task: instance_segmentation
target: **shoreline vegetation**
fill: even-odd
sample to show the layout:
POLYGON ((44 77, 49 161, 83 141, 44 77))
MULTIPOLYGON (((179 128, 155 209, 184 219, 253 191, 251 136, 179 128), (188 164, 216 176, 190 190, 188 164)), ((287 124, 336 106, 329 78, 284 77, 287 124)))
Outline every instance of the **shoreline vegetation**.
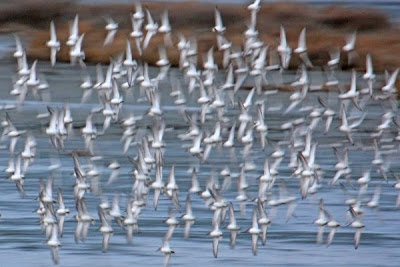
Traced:
MULTIPOLYGON (((308 54, 316 69, 322 69, 329 59, 329 50, 342 47, 345 43, 346 36, 357 30, 356 50, 359 55, 351 66, 347 65, 347 59, 343 52, 341 58, 341 66, 344 70, 354 68, 360 71, 365 70, 365 57, 368 52, 372 55, 374 71, 381 73, 387 70, 392 71, 400 66, 400 57, 395 56, 400 49, 400 28, 392 24, 384 14, 370 9, 351 9, 338 6, 318 7, 290 2, 281 2, 277 3, 263 3, 258 15, 257 28, 261 40, 269 46, 269 58, 277 58, 276 49, 278 45, 280 24, 285 27, 289 44, 294 49, 297 45, 298 37, 303 27, 307 27, 307 38, 308 54)), ((134 40, 128 35, 131 31, 130 15, 135 9, 134 1, 130 4, 114 4, 84 5, 62 0, 49 1, 40 0, 16 1, 7 1, 0 5, 0 32, 18 32, 27 42, 27 54, 29 59, 49 60, 49 51, 45 44, 49 37, 49 27, 51 19, 55 21, 58 39, 63 43, 57 57, 57 61, 69 62, 69 51, 65 43, 69 34, 69 24, 77 13, 79 16, 79 32, 85 34, 83 46, 86 56, 85 62, 99 63, 108 63, 110 59, 125 51, 125 44, 127 37, 131 41, 134 57, 147 62, 152 66, 158 59, 158 46, 163 43, 163 38, 160 34, 153 37, 143 55, 139 57, 134 40), (112 44, 103 47, 103 42, 106 35, 105 20, 107 16, 112 17, 119 25, 119 29, 112 44)), ((191 2, 169 3, 141 3, 148 7, 154 19, 159 22, 161 13, 167 8, 173 32, 173 43, 177 43, 177 33, 182 33, 187 39, 194 35, 198 41, 199 55, 199 62, 202 63, 202 55, 213 46, 216 48, 216 34, 211 31, 214 25, 214 10, 216 4, 191 2)), ((222 4, 218 5, 223 22, 227 28, 226 38, 232 42, 234 47, 243 47, 244 38, 243 33, 250 18, 246 5, 222 4)), ((178 65, 179 55, 175 46, 167 49, 168 57, 174 67, 178 65)), ((300 60, 296 55, 292 55, 290 69, 297 69, 300 60)), ((222 54, 215 49, 216 62, 221 63, 222 54)))

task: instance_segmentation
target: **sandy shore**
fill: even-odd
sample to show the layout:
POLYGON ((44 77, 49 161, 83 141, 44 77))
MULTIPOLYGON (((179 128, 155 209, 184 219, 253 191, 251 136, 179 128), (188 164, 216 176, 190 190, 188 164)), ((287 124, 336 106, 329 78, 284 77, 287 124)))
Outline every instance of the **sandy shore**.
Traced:
MULTIPOLYGON (((316 68, 321 68, 329 59, 329 50, 343 46, 347 35, 357 29, 358 33, 356 46, 359 57, 352 66, 347 66, 347 60, 343 55, 341 63, 343 69, 355 68, 359 70, 364 70, 364 59, 367 52, 372 54, 375 71, 382 72, 386 69, 392 70, 400 66, 400 57, 395 56, 400 49, 400 29, 390 23, 387 17, 383 14, 373 10, 352 10, 341 7, 334 6, 322 8, 292 3, 263 4, 259 13, 257 28, 263 41, 270 46, 272 58, 279 39, 279 25, 285 25, 289 44, 294 49, 297 45, 298 36, 303 27, 307 27, 307 40, 309 55, 316 68)), ((49 60, 49 52, 45 44, 49 37, 49 24, 51 20, 55 20, 58 38, 64 44, 69 33, 68 24, 78 12, 80 16, 80 32, 85 34, 83 48, 85 52, 87 62, 109 62, 110 57, 115 56, 124 51, 126 39, 131 31, 130 14, 134 9, 134 4, 102 5, 78 5, 62 0, 51 2, 40 0, 23 1, 19 0, 0 5, 0 31, 17 31, 29 40, 27 51, 30 59, 49 60), (112 16, 119 24, 119 30, 112 45, 103 47, 103 42, 106 35, 104 16, 112 16), (47 10, 42 10, 44 4, 47 10)), ((189 3, 144 3, 152 13, 154 19, 158 21, 163 10, 168 9, 170 21, 173 29, 173 41, 177 41, 177 33, 182 33, 187 37, 196 36, 199 44, 199 59, 201 63, 203 53, 216 43, 215 35, 211 30, 214 23, 214 4, 189 3)), ((243 47, 243 33, 249 20, 249 13, 244 5, 218 5, 223 21, 227 28, 226 37, 237 47, 243 47)), ((153 64, 158 60, 158 47, 163 41, 162 36, 155 36, 151 41, 148 48, 140 58, 134 45, 134 58, 139 58, 153 64)), ((69 61, 68 47, 63 45, 57 57, 58 61, 69 61)), ((175 48, 168 48, 168 56, 174 65, 178 65, 178 54, 175 48)), ((298 56, 293 56, 290 67, 297 68, 299 61, 298 56)), ((217 61, 221 62, 221 54, 216 52, 217 61)))

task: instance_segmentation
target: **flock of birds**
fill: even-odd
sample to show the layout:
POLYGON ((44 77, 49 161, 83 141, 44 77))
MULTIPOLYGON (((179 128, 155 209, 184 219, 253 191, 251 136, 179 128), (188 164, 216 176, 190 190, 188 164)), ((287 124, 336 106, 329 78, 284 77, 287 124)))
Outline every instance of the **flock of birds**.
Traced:
MULTIPOLYGON (((400 190, 400 181, 390 167, 390 158, 396 155, 395 141, 400 141, 400 127, 398 119, 395 83, 399 69, 387 75, 384 85, 374 73, 371 55, 366 58, 366 73, 361 77, 353 70, 349 87, 337 78, 341 49, 334 50, 326 67, 327 77, 322 85, 337 94, 338 105, 332 106, 328 100, 321 97, 311 105, 304 105, 315 86, 311 84, 309 70, 315 68, 307 55, 306 30, 301 31, 298 47, 292 51, 302 60, 296 80, 287 85, 293 88, 289 104, 283 111, 283 115, 306 114, 281 124, 279 131, 283 132, 281 140, 273 141, 268 136, 268 120, 265 116, 267 97, 277 91, 263 89, 270 83, 268 73, 284 73, 289 65, 292 54, 282 25, 277 50, 280 56, 280 64, 267 65, 268 46, 259 39, 256 23, 261 1, 257 0, 248 6, 251 22, 245 32, 243 49, 233 46, 225 36, 226 29, 219 10, 215 7, 215 33, 219 51, 223 51, 223 72, 218 70, 212 46, 205 57, 201 69, 197 61, 198 56, 196 38, 178 34, 179 42, 174 45, 167 11, 163 12, 161 26, 153 19, 149 10, 136 3, 136 11, 131 15, 132 29, 130 36, 136 42, 136 50, 139 55, 148 47, 154 34, 164 35, 164 44, 159 48, 158 75, 151 77, 147 63, 134 60, 130 40, 126 41, 125 55, 112 59, 104 78, 101 64, 97 65, 97 81, 93 82, 84 62, 85 54, 82 48, 85 34, 78 31, 79 19, 77 15, 71 24, 69 37, 66 43, 70 48, 71 64, 80 64, 82 73, 82 103, 88 101, 94 92, 98 97, 102 107, 92 109, 80 130, 85 146, 84 150, 67 151, 64 144, 77 131, 69 104, 62 108, 50 106, 50 87, 45 78, 37 69, 37 60, 29 67, 22 43, 16 34, 16 50, 13 55, 18 61, 18 68, 10 95, 16 96, 16 105, 9 105, 3 109, 22 108, 29 93, 48 104, 48 112, 37 116, 39 120, 50 120, 44 130, 56 152, 69 154, 72 160, 75 179, 74 191, 76 228, 75 242, 85 241, 90 225, 97 222, 88 209, 85 197, 89 193, 99 198, 98 218, 101 225, 98 230, 103 236, 103 252, 107 252, 114 230, 112 219, 126 232, 127 243, 132 242, 132 235, 139 230, 141 211, 152 206, 156 211, 161 196, 170 203, 169 218, 164 221, 168 228, 159 251, 164 254, 166 266, 175 250, 169 245, 177 225, 184 224, 184 238, 190 238, 191 226, 197 221, 190 200, 196 196, 204 200, 207 208, 213 214, 209 234, 212 240, 212 250, 214 257, 218 256, 219 243, 225 231, 230 231, 230 247, 235 248, 237 234, 248 235, 251 240, 253 254, 257 255, 259 242, 266 244, 268 228, 273 224, 277 206, 288 206, 287 221, 293 216, 298 198, 305 199, 311 194, 317 194, 319 189, 341 187, 347 198, 343 211, 352 216, 347 226, 354 228, 354 247, 358 248, 364 225, 362 221, 363 207, 378 209, 381 185, 377 186, 371 199, 365 201, 365 195, 373 172, 377 171, 383 182, 396 178, 394 189, 400 190), (122 130, 121 137, 123 144, 122 155, 136 154, 129 158, 133 165, 133 190, 127 199, 125 213, 120 210, 120 194, 116 193, 111 206, 103 193, 95 161, 102 158, 101 151, 96 150, 96 142, 100 142, 103 135, 113 127, 122 130), (198 163, 190 169, 192 180, 183 208, 179 182, 175 175, 176 166, 164 164, 164 154, 169 148, 163 137, 169 127, 163 112, 161 93, 166 90, 161 86, 170 79, 172 89, 169 95, 178 108, 174 111, 187 127, 187 133, 173 135, 182 142, 188 156, 192 156, 198 163), (337 121, 341 141, 331 145, 338 161, 333 169, 337 172, 328 183, 323 180, 324 171, 318 163, 316 153, 320 145, 316 136, 328 135, 337 121), (369 169, 355 180, 349 160, 351 150, 364 146, 373 147, 374 157, 369 169), (370 103, 382 103, 385 112, 364 145, 360 143, 360 131, 370 103), (180 53, 179 69, 184 77, 183 83, 170 75, 167 48, 176 47, 180 53), (125 106, 132 101, 151 105, 142 117, 129 114, 121 119, 125 106), (289 193, 285 186, 285 180, 278 173, 283 170, 291 170, 293 179, 298 180, 299 196, 289 193), (216 149, 221 153, 230 157, 231 163, 240 169, 237 174, 227 166, 219 166, 210 159, 216 149), (257 193, 250 195, 247 179, 250 173, 259 173, 257 193), (205 185, 199 184, 198 175, 203 165, 211 165, 213 169, 205 185), (255 86, 249 91, 245 99, 238 98, 238 91, 247 80, 253 81, 255 86), (232 191, 232 183, 238 184, 236 199, 226 199, 224 193, 232 191), (144 117, 152 119, 152 127, 138 128, 144 117), (94 116, 101 117, 104 121, 99 131, 94 121, 94 116), (237 206, 247 226, 237 223, 237 206), (252 159, 263 156, 264 166, 257 166, 252 159), (251 218, 247 221, 246 214, 247 205, 252 207, 251 218), (348 186, 358 190, 357 196, 350 196, 348 186), (167 182, 163 178, 165 168, 170 169, 167 182), (291 159, 286 167, 281 164, 286 156, 291 159), (82 164, 82 158, 89 158, 90 164, 82 164), (189 99, 195 100, 193 106, 188 108, 189 99), (147 198, 152 194, 153 203, 149 204, 147 198), (184 212, 179 219, 176 212, 184 212), (134 92, 140 96, 133 100, 134 92), (350 111, 357 116, 349 117, 350 111), (218 177, 224 178, 221 185, 218 177)), ((4 129, 2 140, 9 140, 10 161, 5 171, 16 185, 20 193, 25 196, 25 177, 29 175, 29 167, 34 163, 37 146, 34 136, 29 129, 17 129, 13 122, 12 114, 6 113, 6 119, 1 124, 4 129), (26 138, 23 152, 16 151, 16 144, 20 138, 26 138)), ((62 188, 58 189, 57 200, 53 194, 53 178, 49 177, 46 182, 41 181, 38 196, 40 224, 52 253, 53 262, 58 264, 65 217, 72 211, 64 205, 62 188)), ((317 242, 322 244, 325 226, 330 229, 326 243, 328 247, 334 240, 335 232, 343 225, 334 218, 324 205, 324 200, 320 198, 317 217, 314 222, 317 227, 317 242)), ((55 24, 50 22, 51 39, 45 44, 50 48, 51 65, 56 66, 56 55, 62 43, 57 39, 55 24)), ((119 25, 110 18, 105 28, 108 33, 103 45, 111 45, 119 25)), ((351 60, 356 52, 356 31, 348 39, 342 50, 351 60)), ((111 171, 109 185, 118 179, 120 164, 113 160, 108 166, 111 171)), ((61 165, 53 163, 48 170, 56 170, 61 165)), ((400 193, 395 205, 400 206, 400 193)))

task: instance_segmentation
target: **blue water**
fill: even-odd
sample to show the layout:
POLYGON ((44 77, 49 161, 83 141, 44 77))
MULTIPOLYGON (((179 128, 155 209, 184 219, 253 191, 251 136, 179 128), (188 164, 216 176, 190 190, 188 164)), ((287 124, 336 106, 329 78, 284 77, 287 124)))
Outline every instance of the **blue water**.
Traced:
MULTIPOLYGON (((169 201, 162 195, 157 212, 152 209, 152 192, 148 198, 148 206, 144 208, 139 220, 140 233, 135 234, 131 245, 126 244, 124 231, 113 222, 114 232, 107 254, 101 252, 101 235, 97 230, 100 225, 96 208, 100 200, 90 192, 86 194, 90 213, 97 219, 91 227, 86 242, 78 244, 74 243, 75 211, 72 187, 74 183, 72 159, 67 152, 84 147, 80 134, 87 112, 98 105, 94 96, 88 104, 80 105, 81 91, 78 87, 80 70, 67 64, 58 64, 53 70, 45 63, 39 63, 39 70, 45 73, 51 88, 52 102, 46 103, 37 102, 30 96, 20 111, 12 110, 9 113, 17 128, 31 130, 38 142, 36 159, 26 174, 25 186, 28 197, 22 198, 17 191, 13 182, 5 179, 0 182, 0 261, 6 266, 48 266, 52 264, 49 248, 45 244, 46 240, 40 229, 38 215, 32 212, 38 205, 36 200, 40 179, 46 179, 50 174, 47 170, 51 158, 58 157, 62 165, 61 169, 53 175, 55 179, 54 188, 63 188, 66 204, 71 210, 71 214, 66 218, 64 235, 60 240, 62 244, 60 251, 60 266, 94 265, 105 266, 138 265, 160 266, 163 262, 163 255, 158 251, 167 228, 163 222, 168 216, 169 201), (44 132, 46 121, 38 121, 35 117, 46 110, 46 106, 61 107, 66 100, 70 103, 75 127, 75 135, 66 141, 66 152, 56 153, 44 132)), ((229 233, 225 228, 217 260, 212 256, 211 239, 207 234, 212 230, 211 222, 212 214, 198 196, 192 196, 193 210, 197 219, 192 228, 190 240, 183 240, 183 224, 177 228, 170 242, 175 252, 171 259, 171 266, 244 266, 284 265, 307 266, 383 266, 398 266, 400 256, 397 249, 400 239, 398 224, 400 213, 394 208, 397 192, 393 187, 394 180, 385 183, 376 169, 372 169, 372 180, 367 192, 363 197, 363 203, 371 197, 376 185, 381 184, 382 190, 379 210, 364 209, 363 221, 366 225, 358 251, 353 248, 353 229, 347 227, 345 195, 338 186, 328 186, 334 172, 333 165, 337 163, 331 145, 345 139, 344 135, 336 130, 341 121, 336 117, 329 135, 323 135, 318 129, 312 137, 319 142, 316 160, 325 172, 322 187, 317 194, 301 200, 298 189, 299 181, 291 176, 292 171, 288 168, 289 154, 286 155, 279 169, 278 181, 285 181, 290 194, 297 197, 295 216, 286 222, 286 206, 280 206, 268 232, 268 241, 265 247, 259 246, 258 256, 251 256, 251 237, 244 231, 251 226, 250 215, 254 204, 249 202, 247 206, 247 217, 241 217, 237 211, 238 222, 243 232, 239 234, 236 249, 229 249, 229 233), (312 223, 317 217, 319 198, 324 198, 326 209, 342 224, 330 248, 316 244, 316 226, 312 223)), ((126 157, 121 155, 122 145, 120 138, 123 128, 114 123, 104 136, 99 136, 95 142, 95 152, 103 157, 96 165, 101 172, 102 188, 110 202, 116 193, 122 194, 120 207, 122 211, 133 183, 130 173, 132 166, 126 157), (104 166, 112 160, 118 160, 122 167, 116 183, 106 184, 110 171, 104 166)), ((191 175, 187 173, 188 168, 198 160, 186 151, 177 135, 186 131, 186 127, 168 95, 170 89, 167 83, 162 83, 162 103, 167 129, 164 139, 166 143, 164 177, 166 181, 172 164, 176 164, 176 179, 180 189, 180 199, 183 204, 190 183, 191 175)), ((380 121, 380 115, 383 111, 381 104, 370 101, 367 118, 355 136, 356 146, 349 151, 353 179, 357 178, 368 168, 373 157, 372 145, 369 135, 380 121)), ((270 129, 268 136, 271 140, 278 141, 288 138, 278 127, 287 120, 305 116, 307 112, 293 113, 283 117, 281 106, 287 106, 288 93, 281 92, 266 98, 266 121, 270 129)), ((200 167, 199 180, 202 188, 213 169, 218 172, 226 165, 230 166, 232 172, 239 173, 238 164, 232 162, 227 151, 214 148, 211 158, 200 167)), ((261 176, 264 157, 273 151, 271 145, 264 151, 256 144, 251 157, 258 168, 247 174, 249 200, 257 195, 257 177, 261 176)), ((0 105, 13 102, 9 94, 13 64, 3 64, 0 68, 0 105)), ((310 94, 304 104, 318 105, 317 95, 327 99, 332 107, 337 106, 337 93, 314 92, 310 94)), ((122 116, 132 109, 138 115, 145 113, 149 104, 135 101, 125 101, 122 116)), ((235 199, 237 178, 233 178, 232 186, 224 195, 227 201, 232 201, 238 211, 238 203, 235 199)), ((395 173, 399 172, 400 160, 395 151, 391 161, 391 168, 395 173)), ((0 166, 7 166, 9 150, 0 150, 0 166)), ((153 121, 146 115, 140 124, 141 128, 149 127, 153 121)), ((187 105, 194 109, 199 108, 194 100, 196 93, 187 105)), ((235 118, 238 110, 227 110, 228 117, 235 118)), ((206 123, 205 129, 213 130, 213 119, 206 123)), ((17 144, 17 151, 23 150, 23 137, 17 144)), ((241 159, 239 144, 236 148, 239 163, 241 159)), ((396 135, 396 129, 392 127, 388 136, 396 135)), ((136 155, 134 147, 129 150, 128 155, 136 155)), ((100 116, 95 120, 100 128, 102 120, 100 116)), ((277 196, 279 189, 277 185, 272 191, 277 196)), ((243 98, 248 94, 244 91, 237 96, 243 98)), ((349 80, 348 74, 343 74, 342 80, 349 80)), ((352 194, 356 195, 357 191, 347 186, 352 194)), ((94 66, 89 66, 90 73, 94 74, 94 66)), ((315 73, 313 80, 318 81, 319 74, 315 73)), ((266 212, 273 213, 269 206, 266 212)), ((289 81, 293 76, 284 77, 289 81)), ((136 89, 135 100, 139 96, 136 89)), ((0 116, 4 116, 4 111, 0 111, 0 116)), ((82 165, 86 162, 82 157, 82 165)))

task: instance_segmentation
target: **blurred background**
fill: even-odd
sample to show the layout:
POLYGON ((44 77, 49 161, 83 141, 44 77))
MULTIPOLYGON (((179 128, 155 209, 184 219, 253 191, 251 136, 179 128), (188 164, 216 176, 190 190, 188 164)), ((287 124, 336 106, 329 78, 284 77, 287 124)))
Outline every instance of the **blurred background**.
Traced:
MULTIPOLYGON (((400 33, 398 26, 400 19, 400 1, 331 1, 327 0, 291 1, 275 1, 263 0, 257 25, 261 40, 270 45, 271 52, 279 43, 279 28, 281 24, 285 26, 290 47, 297 46, 298 36, 303 27, 307 27, 307 39, 309 55, 315 66, 323 66, 329 58, 329 50, 343 46, 347 35, 357 29, 357 51, 360 57, 350 66, 346 65, 347 60, 343 58, 342 69, 356 68, 360 70, 364 69, 364 58, 367 53, 371 53, 374 59, 374 67, 377 72, 382 72, 386 69, 392 70, 400 65, 400 58, 392 56, 400 49, 400 33)), ((45 43, 49 38, 49 24, 51 20, 55 21, 58 37, 64 44, 69 33, 69 24, 76 14, 80 15, 79 30, 86 33, 83 46, 86 51, 86 62, 109 62, 110 58, 124 51, 125 43, 131 30, 130 14, 135 10, 134 1, 122 0, 78 0, 74 1, 60 0, 49 1, 41 0, 6 0, 0 2, 0 31, 3 35, 18 32, 26 43, 28 58, 33 59, 48 60, 49 55, 45 43), (106 35, 105 25, 107 16, 113 18, 120 26, 113 43, 103 48, 102 44, 106 35)), ((215 35, 211 30, 214 24, 214 8, 217 3, 227 30, 226 37, 237 47, 243 47, 243 34, 250 19, 246 7, 251 1, 239 0, 223 0, 217 1, 200 0, 191 2, 183 1, 159 1, 141 2, 148 7, 154 19, 160 23, 160 15, 167 8, 174 35, 174 42, 178 42, 177 33, 181 33, 187 37, 195 36, 199 43, 199 50, 204 52, 216 44, 215 35), (182 10, 191 10, 183 13, 182 10)), ((142 59, 152 64, 158 59, 158 47, 162 41, 162 36, 155 36, 151 41, 148 49, 144 52, 142 59)), ((68 62, 69 58, 67 47, 63 46, 56 60, 68 62)), ((1 36, 0 40, 3 53, 13 45, 7 37, 1 36)), ((168 55, 173 64, 178 64, 178 51, 169 48, 168 55)), ((291 67, 298 66, 297 60, 292 60, 291 67)), ((222 56, 216 53, 217 60, 222 56)), ((134 58, 139 56, 134 53, 134 58)))

